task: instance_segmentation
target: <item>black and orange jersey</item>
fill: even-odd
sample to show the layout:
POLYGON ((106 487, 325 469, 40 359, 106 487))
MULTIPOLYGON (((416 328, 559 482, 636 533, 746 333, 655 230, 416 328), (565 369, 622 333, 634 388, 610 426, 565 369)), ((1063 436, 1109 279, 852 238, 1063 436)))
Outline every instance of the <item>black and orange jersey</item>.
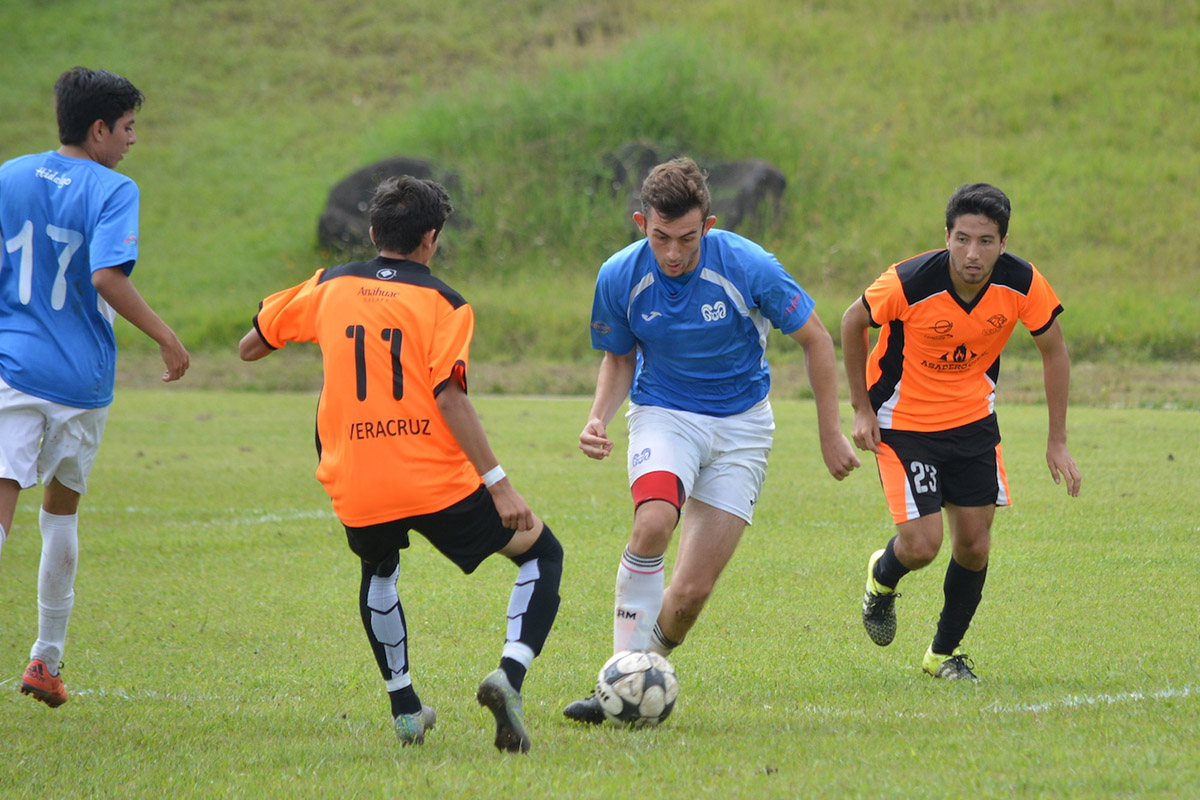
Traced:
POLYGON ((466 388, 466 372, 474 322, 472 309, 459 294, 430 273, 429 267, 416 262, 379 257, 369 262, 353 262, 317 272, 306 282, 267 297, 253 322, 265 344, 276 349, 289 342, 316 342, 321 348, 325 378, 316 414, 320 459, 316 474, 330 496, 335 514, 347 526, 362 527, 441 510, 463 499, 480 486, 480 478, 443 421, 435 397, 451 379, 466 388))
POLYGON ((1063 309, 1050 285, 1032 264, 1008 253, 1001 254, 988 282, 971 303, 962 302, 952 288, 948 250, 929 251, 891 266, 863 294, 862 301, 870 315, 871 324, 882 329, 866 366, 869 395, 881 428, 914 431, 944 431, 985 418, 994 411, 995 384, 998 378, 1000 355, 1018 320, 1035 336, 1046 331, 1063 309))

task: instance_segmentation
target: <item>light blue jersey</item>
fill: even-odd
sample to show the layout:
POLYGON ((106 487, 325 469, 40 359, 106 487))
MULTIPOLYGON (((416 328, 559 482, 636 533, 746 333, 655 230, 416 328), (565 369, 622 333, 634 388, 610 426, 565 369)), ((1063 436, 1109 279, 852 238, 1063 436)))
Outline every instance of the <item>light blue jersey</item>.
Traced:
POLYGON ((115 313, 93 288, 91 277, 94 270, 119 266, 130 273, 138 254, 139 192, 133 180, 94 161, 49 152, 16 158, 0 166, 0 277, 0 375, 9 385, 25 393, 65 405, 81 408, 103 407, 112 403, 116 355, 112 323, 115 313))
POLYGON ((803 326, 814 308, 814 301, 781 266, 775 257, 753 242, 733 232, 713 229, 702 238, 698 267, 680 278, 667 277, 659 268, 646 238, 614 254, 599 270, 592 312, 591 335, 593 348, 623 354, 638 348, 638 365, 630 395, 632 402, 716 416, 740 414, 766 397, 771 383, 765 351, 771 325, 788 335, 803 326))

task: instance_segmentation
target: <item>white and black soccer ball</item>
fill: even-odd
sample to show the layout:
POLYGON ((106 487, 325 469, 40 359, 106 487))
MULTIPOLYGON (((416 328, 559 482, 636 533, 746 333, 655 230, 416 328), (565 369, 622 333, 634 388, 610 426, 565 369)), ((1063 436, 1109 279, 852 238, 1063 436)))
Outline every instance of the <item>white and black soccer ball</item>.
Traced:
POLYGON ((607 720, 616 725, 634 727, 649 727, 657 725, 667 718, 673 710, 678 694, 678 683, 673 666, 662 656, 654 652, 625 650, 613 655, 600 670, 596 688, 596 694, 607 720))

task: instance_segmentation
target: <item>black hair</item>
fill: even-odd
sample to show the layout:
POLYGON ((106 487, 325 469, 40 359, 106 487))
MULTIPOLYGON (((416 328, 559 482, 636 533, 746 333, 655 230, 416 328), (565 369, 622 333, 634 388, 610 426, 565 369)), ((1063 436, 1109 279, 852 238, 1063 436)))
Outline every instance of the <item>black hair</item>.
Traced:
POLYGON ((406 254, 416 250, 425 234, 431 229, 440 233, 453 208, 445 188, 435 181, 403 175, 383 180, 377 187, 368 207, 368 215, 377 249, 406 254))
POLYGON ((1011 204, 1004 192, 994 186, 984 183, 976 183, 960 186, 949 200, 945 214, 947 232, 952 231, 958 216, 977 214, 996 222, 1002 240, 1007 234, 1011 211, 1011 204))
POLYGON ((102 120, 111 132, 118 121, 126 112, 139 110, 146 97, 128 79, 105 70, 94 70, 79 66, 62 73, 54 85, 60 142, 64 145, 82 145, 86 140, 89 130, 96 120, 102 120))

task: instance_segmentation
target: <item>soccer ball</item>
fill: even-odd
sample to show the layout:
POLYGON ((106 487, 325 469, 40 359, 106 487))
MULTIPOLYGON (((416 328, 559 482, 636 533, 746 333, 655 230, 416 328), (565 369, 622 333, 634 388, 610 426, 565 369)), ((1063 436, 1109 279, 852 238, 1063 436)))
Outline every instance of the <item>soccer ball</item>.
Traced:
POLYGON ((616 725, 632 727, 652 727, 666 719, 674 708, 678 692, 678 683, 673 666, 662 656, 654 652, 625 650, 613 655, 600 670, 596 688, 596 694, 607 720, 616 725))

